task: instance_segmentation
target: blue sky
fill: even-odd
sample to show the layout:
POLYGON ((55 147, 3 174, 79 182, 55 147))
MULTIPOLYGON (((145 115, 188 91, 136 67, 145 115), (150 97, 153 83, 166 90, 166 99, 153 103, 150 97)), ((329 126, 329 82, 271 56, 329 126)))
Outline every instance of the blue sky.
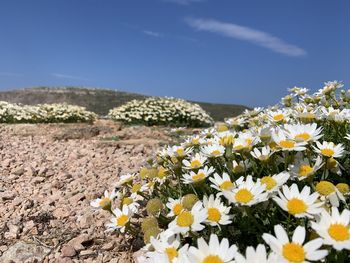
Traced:
POLYGON ((343 80, 347 86, 350 82, 350 0, 295 0, 291 1, 269 0, 82 0, 0 0, 0 90, 47 85, 52 86, 71 85, 110 88, 151 95, 172 96, 201 101, 244 104, 254 106, 274 104, 286 93, 287 88, 297 85, 316 90, 327 80, 343 80))

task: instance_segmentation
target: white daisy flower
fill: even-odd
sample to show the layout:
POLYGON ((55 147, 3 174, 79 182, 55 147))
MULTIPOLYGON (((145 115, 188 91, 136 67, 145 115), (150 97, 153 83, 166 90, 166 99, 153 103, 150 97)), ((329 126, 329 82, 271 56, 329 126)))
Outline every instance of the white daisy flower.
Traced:
POLYGON ((296 159, 294 163, 295 164, 289 165, 289 169, 292 176, 293 176, 299 180, 303 180, 316 173, 322 166, 322 159, 319 155, 314 162, 314 164, 311 164, 308 158, 296 158, 296 159))
POLYGON ((230 212, 230 207, 225 206, 221 201, 220 197, 218 195, 215 199, 214 195, 210 195, 209 198, 206 196, 203 197, 203 203, 204 207, 207 211, 208 217, 206 221, 207 222, 211 225, 213 226, 226 225, 231 223, 233 221, 229 220, 233 217, 227 214, 230 212))
POLYGON ((206 165, 203 169, 200 169, 196 172, 190 171, 190 173, 188 174, 183 174, 183 179, 182 179, 185 184, 197 183, 202 181, 204 180, 216 170, 212 167, 208 168, 206 165))
POLYGON ((322 137, 322 127, 317 128, 317 124, 315 123, 311 123, 313 124, 292 124, 294 125, 288 124, 284 125, 284 128, 288 134, 288 137, 296 141, 297 142, 309 142, 316 141, 322 137))
POLYGON ((193 155, 190 160, 191 161, 185 160, 182 161, 185 169, 197 169, 203 167, 205 162, 206 162, 207 158, 205 156, 201 155, 198 153, 196 153, 194 157, 193 155))
POLYGON ((238 179, 235 183, 236 186, 230 191, 223 191, 224 196, 232 203, 237 204, 235 205, 251 206, 256 204, 267 200, 267 194, 265 191, 266 187, 259 182, 253 182, 252 176, 248 175, 245 181, 243 176, 238 179))
POLYGON ((142 196, 137 194, 138 193, 134 193, 127 197, 125 197, 123 198, 122 203, 123 205, 127 205, 129 208, 133 213, 137 213, 139 209, 140 205, 138 202, 139 201, 145 199, 142 196))
POLYGON ((184 157, 189 155, 193 150, 193 148, 186 148, 182 146, 173 146, 170 150, 170 154, 168 155, 178 157, 184 157))
POLYGON ((130 174, 129 172, 128 174, 120 176, 120 179, 119 180, 115 185, 116 188, 120 188, 121 186, 125 184, 130 183, 132 182, 134 177, 136 177, 136 174, 134 173, 130 174))
POLYGON ((122 210, 121 210, 118 208, 114 209, 113 212, 114 215, 110 221, 111 221, 111 223, 107 223, 106 226, 108 231, 119 229, 122 234, 123 232, 124 234, 127 223, 131 220, 130 219, 133 213, 132 212, 127 205, 123 205, 122 210))
POLYGON ((159 234, 158 238, 150 237, 150 242, 155 251, 147 254, 148 258, 156 253, 158 257, 160 255, 159 254, 167 256, 168 262, 171 262, 178 257, 179 253, 178 251, 180 246, 180 240, 179 236, 175 236, 167 237, 169 236, 162 234, 165 232, 161 232, 163 233, 159 234))
POLYGON ((339 158, 343 156, 344 154, 344 146, 341 144, 337 144, 336 146, 333 142, 329 142, 323 141, 322 145, 321 143, 317 141, 316 144, 317 147, 313 146, 314 150, 318 153, 325 157, 330 158, 339 158))
POLYGON ((224 155, 225 151, 225 147, 221 145, 217 144, 213 144, 215 145, 210 145, 202 147, 201 150, 204 155, 208 157, 215 157, 213 158, 219 157, 223 155, 224 155))
POLYGON ((250 153, 253 157, 261 161, 265 161, 269 160, 270 156, 275 152, 273 150, 272 152, 269 146, 264 146, 266 147, 262 147, 260 151, 258 148, 254 148, 250 153))
POLYGON ((189 259, 191 263, 205 263, 209 262, 214 263, 234 263, 234 257, 237 252, 237 248, 235 245, 229 246, 229 241, 225 238, 220 242, 216 234, 210 234, 209 244, 202 238, 197 239, 198 248, 194 247, 189 247, 189 259))
POLYGON ((235 263, 278 263, 278 256, 274 253, 269 254, 271 255, 267 255, 266 249, 264 245, 263 244, 259 244, 255 250, 254 247, 250 246, 247 247, 245 256, 237 252, 235 256, 235 263))
POLYGON ((328 201, 330 202, 332 206, 339 207, 339 200, 340 200, 345 203, 346 201, 342 193, 338 190, 334 184, 328 181, 320 181, 320 182, 316 184, 316 191, 320 194, 321 198, 319 198, 323 201, 328 201))
POLYGON ((323 240, 324 244, 333 246, 337 251, 345 249, 350 250, 350 212, 348 209, 344 209, 341 214, 336 207, 332 207, 330 215, 326 210, 322 210, 321 217, 319 222, 311 222, 311 226, 323 240))
POLYGON ((284 228, 280 225, 276 225, 274 228, 275 236, 266 233, 262 236, 265 242, 269 245, 273 252, 279 256, 279 262, 284 263, 307 263, 310 261, 319 261, 325 258, 328 254, 328 250, 318 250, 324 244, 321 238, 315 239, 304 244, 305 240, 306 231, 304 227, 298 226, 293 233, 292 240, 290 241, 287 233, 284 228))
POLYGON ((303 151, 307 148, 304 147, 306 143, 304 142, 296 142, 293 140, 287 137, 286 133, 282 130, 281 129, 277 129, 272 132, 272 137, 278 148, 285 151, 303 151))
POLYGON ((294 216, 298 218, 305 217, 312 218, 316 215, 320 213, 322 210, 321 206, 325 203, 321 202, 317 202, 319 195, 317 192, 310 194, 311 189, 309 186, 305 186, 300 193, 298 187, 295 183, 290 187, 283 185, 282 187, 282 191, 283 192, 279 191, 279 197, 274 197, 273 200, 285 211, 294 216))
POLYGON ((252 167, 251 161, 249 159, 245 159, 247 160, 237 162, 236 160, 233 160, 232 165, 233 166, 232 171, 234 173, 243 173, 247 171, 250 167, 252 167))
POLYGON ((166 206, 167 207, 171 210, 170 211, 167 215, 169 217, 178 216, 181 212, 184 209, 182 204, 181 199, 177 199, 169 198, 167 203, 166 206))
POLYGON ((226 173, 223 173, 221 178, 219 174, 215 173, 214 176, 215 177, 210 177, 209 179, 212 183, 210 186, 215 189, 219 191, 231 190, 233 188, 234 184, 231 180, 230 176, 226 173))
POLYGON ((98 209, 109 210, 111 209, 112 201, 117 195, 117 193, 114 189, 110 194, 107 190, 104 193, 104 197, 100 198, 98 198, 90 202, 90 205, 93 207, 98 209))
POLYGON ((276 111, 270 111, 269 114, 269 120, 274 123, 276 123, 283 122, 288 120, 288 115, 290 114, 286 111, 278 110, 276 111))
POLYGON ((180 233, 185 234, 190 231, 195 232, 203 230, 205 226, 201 224, 207 219, 207 212, 203 207, 202 202, 198 201, 192 208, 191 211, 183 210, 180 213, 170 224, 169 222, 168 229, 171 231, 175 233, 180 233))
POLYGON ((258 179, 261 183, 262 184, 266 186, 266 192, 270 193, 278 191, 281 186, 285 184, 288 180, 290 176, 291 175, 287 172, 286 171, 270 176, 265 176, 259 179, 258 179))

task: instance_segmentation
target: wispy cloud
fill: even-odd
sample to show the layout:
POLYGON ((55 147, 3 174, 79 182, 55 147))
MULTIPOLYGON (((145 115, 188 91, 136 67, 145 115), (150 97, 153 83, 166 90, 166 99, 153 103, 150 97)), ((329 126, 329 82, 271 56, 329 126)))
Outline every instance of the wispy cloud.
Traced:
POLYGON ((85 80, 85 81, 89 79, 87 79, 82 77, 69 75, 58 73, 51 73, 51 76, 58 78, 66 79, 77 80, 85 80))
POLYGON ((194 3, 203 2, 207 0, 162 0, 163 2, 167 2, 183 5, 190 5, 188 4, 194 3))
POLYGON ((232 23, 227 23, 211 19, 201 19, 187 18, 186 21, 191 27, 201 31, 206 31, 219 34, 228 37, 245 41, 250 42, 257 45, 288 56, 297 57, 304 56, 307 52, 303 49, 295 45, 288 43, 281 39, 266 32, 261 31, 251 28, 232 23))
POLYGON ((153 31, 148 30, 144 30, 141 32, 149 36, 156 37, 161 37, 164 36, 160 33, 153 31))
POLYGON ((8 72, 0 72, 0 76, 11 77, 21 77, 24 75, 20 73, 8 72))

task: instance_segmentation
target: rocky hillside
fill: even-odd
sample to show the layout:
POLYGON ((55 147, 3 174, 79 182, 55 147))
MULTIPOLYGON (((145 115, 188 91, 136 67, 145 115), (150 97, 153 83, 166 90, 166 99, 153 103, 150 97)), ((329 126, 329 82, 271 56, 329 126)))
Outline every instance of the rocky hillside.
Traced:
MULTIPOLYGON (((6 101, 14 103, 21 103, 30 105, 44 103, 61 103, 65 102, 67 103, 86 107, 89 110, 101 115, 106 115, 110 109, 123 104, 128 101, 135 99, 142 99, 147 97, 147 96, 139 94, 113 90, 92 88, 68 87, 35 87, 37 88, 32 88, 0 92, 0 101, 6 101)), ((225 104, 220 104, 196 102, 213 117, 216 121, 220 121, 227 117, 235 116, 241 113, 246 107, 241 105, 225 104)))

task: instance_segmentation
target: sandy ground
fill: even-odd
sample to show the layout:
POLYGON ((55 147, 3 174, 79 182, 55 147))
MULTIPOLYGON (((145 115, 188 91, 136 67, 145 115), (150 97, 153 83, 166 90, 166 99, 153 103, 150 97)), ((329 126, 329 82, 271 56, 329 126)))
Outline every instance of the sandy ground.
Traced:
POLYGON ((89 204, 91 200, 100 196, 105 189, 111 189, 119 176, 126 173, 135 172, 151 157, 160 146, 171 141, 166 128, 152 128, 139 126, 127 127, 108 121, 99 121, 92 125, 84 124, 0 125, 0 262, 130 262, 133 246, 116 234, 105 233, 104 225, 110 217, 106 212, 94 212, 89 204))

